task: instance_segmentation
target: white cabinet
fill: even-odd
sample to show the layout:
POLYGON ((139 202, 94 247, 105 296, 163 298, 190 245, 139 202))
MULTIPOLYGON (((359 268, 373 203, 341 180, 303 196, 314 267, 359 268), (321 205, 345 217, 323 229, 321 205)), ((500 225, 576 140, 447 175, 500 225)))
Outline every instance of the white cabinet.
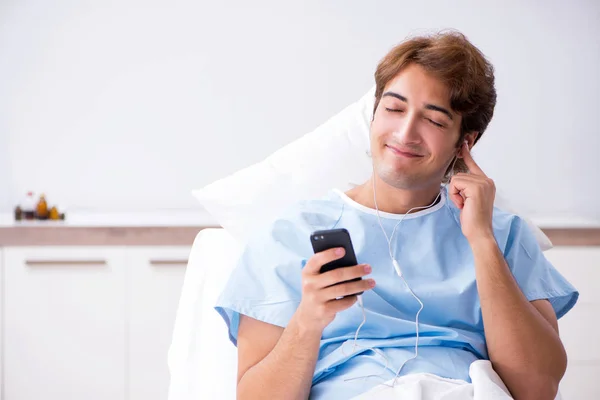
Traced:
POLYGON ((126 333, 125 278, 126 267, 122 249, 103 247, 16 247, 4 249, 4 395, 3 400, 67 399, 110 400, 126 399, 125 375, 126 333))
MULTIPOLYGON (((4 320, 2 313, 4 309, 4 283, 3 279, 4 275, 4 257, 3 250, 4 249, 0 248, 0 321, 4 320)), ((4 386, 3 362, 0 361, 0 388, 3 388, 4 386)), ((4 334, 3 329, 0 329, 0 343, 3 343, 3 336, 4 334)), ((3 360, 3 347, 5 346, 0 346, 0 360, 3 360)), ((0 398, 2 395, 0 391, 0 398)))
POLYGON ((570 281, 580 293, 579 301, 569 313, 559 320, 559 332, 568 355, 568 362, 566 374, 561 383, 561 392, 565 400, 578 399, 600 399, 600 386, 596 380, 600 374, 600 339, 598 333, 600 329, 600 293, 599 289, 600 275, 600 247, 569 247, 565 246, 552 248, 544 254, 548 259, 566 279, 570 281))
POLYGON ((4 305, 4 328, 0 332, 4 337, 3 367, 4 371, 4 400, 40 399, 133 400, 167 399, 170 377, 167 362, 167 357, 187 261, 191 246, 162 247, 74 247, 16 247, 0 249, 4 282, 0 287, 5 289, 1 297, 4 305))
POLYGON ((128 373, 128 400, 167 400, 170 377, 167 362, 167 355, 171 341, 174 323, 189 254, 192 247, 132 247, 127 250, 128 269, 127 283, 128 333, 127 347, 128 373))

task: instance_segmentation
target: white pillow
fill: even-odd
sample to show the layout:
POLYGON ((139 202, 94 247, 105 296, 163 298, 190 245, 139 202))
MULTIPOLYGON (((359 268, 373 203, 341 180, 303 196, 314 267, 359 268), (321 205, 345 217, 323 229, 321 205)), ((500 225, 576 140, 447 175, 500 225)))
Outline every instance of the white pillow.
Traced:
MULTIPOLYGON (((334 187, 344 191, 364 182, 370 177, 372 170, 371 159, 369 155, 370 144, 369 135, 374 103, 375 86, 361 98, 314 130, 280 149, 262 161, 208 185, 192 193, 220 225, 239 241, 245 243, 257 226, 268 223, 278 216, 287 207, 297 201, 321 197, 334 187)), ((543 250, 551 248, 552 244, 545 234, 528 219, 524 218, 530 226, 543 250)), ((495 206, 511 212, 510 206, 497 191, 495 206)))
POLYGON ((345 190, 368 179, 370 175, 371 160, 367 152, 369 148, 369 128, 372 111, 375 88, 372 88, 369 92, 313 131, 280 149, 262 161, 215 182, 193 193, 209 213, 216 219, 218 223, 237 239, 243 241, 250 236, 258 224, 266 223, 281 213, 285 207, 297 201, 321 196, 334 187, 345 190))

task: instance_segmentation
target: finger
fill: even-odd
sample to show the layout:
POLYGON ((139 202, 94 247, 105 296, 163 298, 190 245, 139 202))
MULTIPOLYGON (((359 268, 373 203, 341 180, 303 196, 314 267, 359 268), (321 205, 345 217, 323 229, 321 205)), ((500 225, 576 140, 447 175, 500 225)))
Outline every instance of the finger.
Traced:
POLYGON ((464 174, 462 175, 456 175, 451 178, 451 182, 453 185, 460 193, 465 198, 475 194, 481 188, 488 184, 489 178, 480 175, 464 174))
POLYGON ((461 193, 461 189, 456 185, 456 180, 452 179, 449 186, 449 194, 452 201, 457 207, 458 208, 462 210, 463 209, 465 200, 461 193))
POLYGON ((362 292, 371 289, 375 286, 375 281, 372 279, 360 279, 362 280, 338 284, 333 286, 331 286, 322 290, 322 295, 324 300, 332 300, 362 292))
POLYGON ((466 165, 471 173, 479 175, 486 176, 485 174, 477 164, 472 157, 468 146, 466 143, 464 143, 462 153, 463 159, 466 165))
POLYGON ((371 273, 371 267, 365 264, 355 266, 340 268, 326 272, 322 274, 318 277, 319 281, 318 285, 321 289, 341 282, 349 281, 349 280, 362 277, 371 273))
POLYGON ((320 274, 320 270, 322 266, 332 261, 339 259, 343 257, 345 253, 345 248, 332 248, 321 252, 315 253, 309 260, 303 270, 303 272, 307 274, 316 275, 320 274))
POLYGON ((471 197, 484 193, 488 187, 493 186, 493 182, 491 179, 484 176, 476 175, 468 175, 460 174, 462 175, 453 176, 451 179, 452 187, 454 187, 460 194, 464 199, 471 197))
POLYGON ((351 307, 357 300, 357 295, 351 295, 340 299, 330 300, 326 305, 331 312, 336 313, 343 311, 351 307))
POLYGON ((459 179, 464 181, 465 182, 473 182, 475 183, 480 182, 484 182, 488 179, 486 176, 471 174, 462 172, 454 175, 453 175, 452 179, 459 179))

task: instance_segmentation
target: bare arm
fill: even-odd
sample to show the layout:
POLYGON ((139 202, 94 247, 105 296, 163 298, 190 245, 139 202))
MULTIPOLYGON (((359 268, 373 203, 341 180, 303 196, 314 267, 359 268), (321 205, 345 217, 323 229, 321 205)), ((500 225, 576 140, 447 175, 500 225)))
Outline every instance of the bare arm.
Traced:
POLYGON ((566 370, 566 353, 559 337, 556 317, 548 300, 529 302, 520 289, 510 271, 507 264, 494 239, 485 237, 471 244, 475 259, 476 276, 481 305, 488 351, 494 368, 517 400, 536 399, 553 400, 558 390, 559 383, 566 370))
POLYGON ((237 396, 238 400, 263 398, 268 399, 307 399, 310 393, 315 366, 317 361, 322 333, 325 327, 334 319, 336 314, 352 306, 356 301, 355 293, 368 290, 374 286, 374 282, 364 279, 360 281, 341 283, 368 274, 370 270, 361 265, 320 273, 321 266, 332 260, 343 257, 343 253, 337 253, 332 249, 314 255, 307 263, 302 272, 302 301, 285 329, 245 316, 241 316, 238 331, 238 375, 237 396))
POLYGON ((495 184, 485 174, 473 159, 469 150, 474 138, 474 133, 470 132, 460 154, 469 170, 469 174, 459 173, 452 177, 449 192, 452 200, 461 211, 460 216, 461 228, 471 247, 475 262, 475 271, 482 312, 485 334, 489 355, 494 367, 516 400, 553 400, 556 395, 559 383, 566 369, 566 354, 557 331, 556 317, 550 304, 545 300, 530 303, 521 291, 508 266, 495 240, 492 221, 493 217, 493 203, 495 195, 495 184))
POLYGON ((285 329, 247 317, 241 317, 238 336, 238 399, 255 399, 259 398, 280 399, 307 399, 311 388, 312 379, 318 355, 321 331, 308 328, 298 321, 298 318, 293 318, 285 329))

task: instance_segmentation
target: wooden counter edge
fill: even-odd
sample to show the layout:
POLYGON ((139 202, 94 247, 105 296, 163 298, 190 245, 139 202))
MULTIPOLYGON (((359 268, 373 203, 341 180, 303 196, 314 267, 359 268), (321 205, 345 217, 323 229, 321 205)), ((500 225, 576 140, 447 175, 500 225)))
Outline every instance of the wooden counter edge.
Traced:
MULTIPOLYGON (((10 227, 0 227, 0 247, 17 246, 181 246, 192 245, 196 236, 202 229, 219 228, 218 226, 124 227, 61 227, 14 226, 10 227)), ((554 246, 600 246, 600 228, 542 228, 543 232, 548 236, 554 246)))
POLYGON ((554 246, 600 246, 600 228, 541 228, 542 230, 548 237, 554 246))
POLYGON ((218 226, 185 226, 133 227, 60 227, 15 226, 0 228, 0 247, 19 246, 191 246, 196 236, 201 230, 211 228, 218 228, 218 226))

